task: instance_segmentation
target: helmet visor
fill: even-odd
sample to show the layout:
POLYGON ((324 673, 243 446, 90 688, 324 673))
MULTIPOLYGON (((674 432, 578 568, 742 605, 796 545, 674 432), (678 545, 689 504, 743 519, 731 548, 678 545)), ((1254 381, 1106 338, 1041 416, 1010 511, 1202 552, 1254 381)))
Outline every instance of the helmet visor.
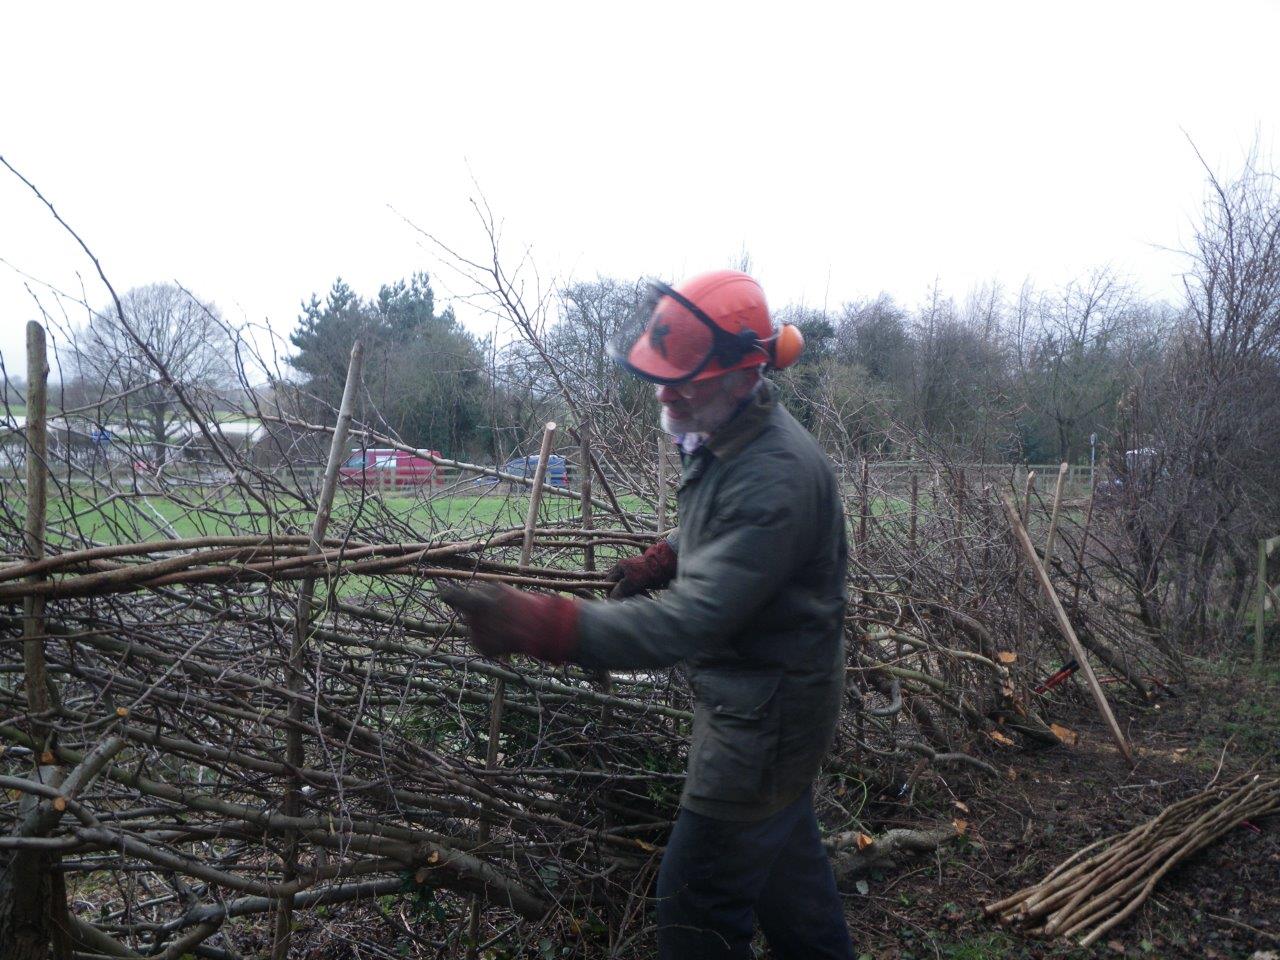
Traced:
POLYGON ((650 294, 608 347, 610 356, 635 375, 655 383, 668 384, 684 382, 702 372, 715 357, 722 338, 733 340, 695 305, 665 284, 653 281, 650 286, 650 294))

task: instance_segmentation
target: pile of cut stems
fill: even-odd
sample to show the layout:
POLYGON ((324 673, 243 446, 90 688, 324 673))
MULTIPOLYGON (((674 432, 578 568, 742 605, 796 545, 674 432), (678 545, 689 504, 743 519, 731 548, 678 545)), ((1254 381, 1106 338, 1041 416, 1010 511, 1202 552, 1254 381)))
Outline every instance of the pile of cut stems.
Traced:
POLYGON ((985 908, 987 916, 995 916, 1003 923, 1019 925, 1034 935, 1070 937, 1081 936, 1080 945, 1087 947, 1134 914, 1170 869, 1247 821, 1280 811, 1280 779, 1247 774, 1170 805, 1154 818, 1117 837, 1105 838, 1083 849, 1059 865, 1041 881, 985 908))

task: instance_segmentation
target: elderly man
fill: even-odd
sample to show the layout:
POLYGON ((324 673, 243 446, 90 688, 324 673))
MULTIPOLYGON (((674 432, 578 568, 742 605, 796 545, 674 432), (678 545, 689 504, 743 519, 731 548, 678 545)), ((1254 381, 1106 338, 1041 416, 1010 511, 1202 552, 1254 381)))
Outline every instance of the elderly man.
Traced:
POLYGON ((833 470, 815 441, 782 406, 761 368, 787 366, 804 345, 793 326, 774 333, 762 289, 751 277, 737 271, 718 271, 691 278, 677 288, 655 283, 659 297, 641 336, 614 357, 634 374, 657 384, 663 427, 679 446, 683 462, 678 533, 614 568, 616 602, 586 602, 498 587, 442 588, 441 595, 468 617, 473 645, 488 656, 520 652, 554 663, 572 661, 589 668, 646 669, 685 663, 695 696, 695 720, 680 812, 663 857, 657 888, 659 957, 675 960, 747 959, 756 919, 778 958, 852 958, 852 946, 812 805, 811 785, 833 736, 843 687, 842 635, 847 548, 841 500, 833 470), (655 597, 639 593, 665 586, 655 597))

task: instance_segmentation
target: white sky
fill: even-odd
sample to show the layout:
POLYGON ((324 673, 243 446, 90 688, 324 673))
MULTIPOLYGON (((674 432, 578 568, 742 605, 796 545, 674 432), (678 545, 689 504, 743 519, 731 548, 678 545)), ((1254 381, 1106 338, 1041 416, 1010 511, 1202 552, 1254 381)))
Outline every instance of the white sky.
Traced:
MULTIPOLYGON (((1188 135, 1215 170, 1232 176, 1254 142, 1272 159, 1280 112, 1276 72, 1280 2, 870 3, 597 3, 302 4, 8 3, 0 29, 0 154, 36 183, 96 252, 117 289, 175 278, 236 320, 269 321, 282 336, 293 326, 300 300, 342 276, 363 295, 418 268, 450 280, 388 204, 465 252, 483 252, 483 237, 468 205, 474 176, 502 220, 513 252, 528 243, 544 277, 676 275, 727 265, 745 248, 772 302, 820 305, 884 291, 911 305, 936 281, 958 297, 982 281, 1057 283, 1109 263, 1154 295, 1172 295, 1182 260, 1164 250, 1187 243, 1205 181, 1188 135)), ((88 262, 20 183, 0 169, 0 258, 50 284, 105 300, 88 262)), ((21 275, 0 263, 0 349, 11 372, 23 371, 23 326, 36 312, 21 275)))

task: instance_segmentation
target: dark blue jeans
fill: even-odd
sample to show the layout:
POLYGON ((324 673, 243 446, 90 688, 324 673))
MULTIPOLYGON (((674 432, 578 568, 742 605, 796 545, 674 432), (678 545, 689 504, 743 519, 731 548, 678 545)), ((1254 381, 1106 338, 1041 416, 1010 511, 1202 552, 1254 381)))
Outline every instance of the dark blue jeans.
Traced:
POLYGON ((822 845, 809 790, 778 813, 759 822, 725 822, 681 809, 665 852, 657 881, 659 960, 748 960, 751 956, 750 943, 757 917, 774 956, 780 960, 853 960, 854 954, 829 860, 822 845))

